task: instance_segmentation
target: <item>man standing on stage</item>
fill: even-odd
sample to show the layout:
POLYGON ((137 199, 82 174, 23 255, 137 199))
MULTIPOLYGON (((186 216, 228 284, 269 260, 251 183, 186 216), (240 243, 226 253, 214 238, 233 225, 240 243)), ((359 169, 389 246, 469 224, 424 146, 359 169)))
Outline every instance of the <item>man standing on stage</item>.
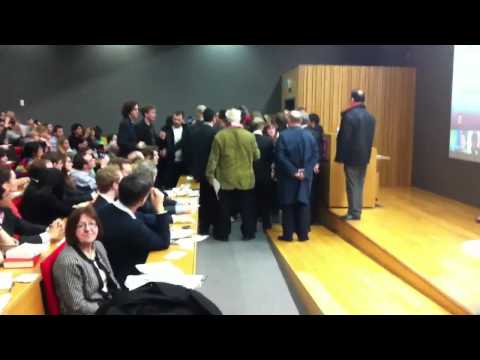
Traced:
POLYGON ((368 164, 370 160, 375 131, 375 118, 366 110, 365 101, 365 94, 363 90, 353 90, 351 94, 351 106, 341 114, 341 123, 339 132, 337 138, 336 162, 343 163, 345 172, 347 193, 349 207, 348 214, 341 218, 344 220, 360 220, 363 206, 363 191, 366 172, 368 164))
POLYGON ((279 237, 279 240, 292 241, 294 231, 300 241, 307 241, 310 224, 310 196, 314 172, 318 172, 319 154, 318 146, 310 131, 301 128, 303 117, 301 112, 297 111, 292 111, 288 117, 288 128, 281 132, 277 141, 275 150, 277 175, 278 183, 277 187, 279 203, 282 210, 282 219, 283 235, 279 237))

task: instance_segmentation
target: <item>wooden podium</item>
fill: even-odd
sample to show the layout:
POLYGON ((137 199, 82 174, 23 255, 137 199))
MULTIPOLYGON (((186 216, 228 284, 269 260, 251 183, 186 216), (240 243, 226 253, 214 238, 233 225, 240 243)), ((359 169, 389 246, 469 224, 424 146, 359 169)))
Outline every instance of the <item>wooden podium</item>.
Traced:
MULTIPOLYGON (((326 152, 326 159, 321 164, 321 171, 320 192, 323 204, 330 208, 348 208, 348 203, 346 189, 346 181, 344 171, 344 165, 335 162, 336 150, 336 134, 325 134, 326 152)), ((377 170, 377 149, 372 147, 372 152, 370 162, 368 166, 365 181, 363 197, 363 208, 374 208, 376 204, 376 200, 378 192, 379 182, 377 170)))

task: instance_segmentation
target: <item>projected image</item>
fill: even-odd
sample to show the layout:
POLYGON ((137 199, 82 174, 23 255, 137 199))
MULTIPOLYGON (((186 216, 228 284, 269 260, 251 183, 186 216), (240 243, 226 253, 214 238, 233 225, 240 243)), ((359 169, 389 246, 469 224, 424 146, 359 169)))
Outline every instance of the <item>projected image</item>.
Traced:
POLYGON ((451 127, 449 153, 451 158, 471 161, 480 162, 480 53, 480 45, 456 45, 454 48, 454 64, 452 92, 451 127))

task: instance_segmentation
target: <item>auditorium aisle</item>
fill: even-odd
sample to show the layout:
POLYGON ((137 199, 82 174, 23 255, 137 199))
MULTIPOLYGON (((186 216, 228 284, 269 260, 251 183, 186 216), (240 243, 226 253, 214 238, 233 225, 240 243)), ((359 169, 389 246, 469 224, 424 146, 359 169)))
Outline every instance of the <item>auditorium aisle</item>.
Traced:
POLYGON ((197 255, 197 273, 207 275, 207 279, 200 291, 217 304, 223 313, 227 315, 298 315, 299 313, 266 237, 262 231, 258 231, 256 239, 251 241, 245 242, 241 240, 240 223, 236 222, 232 224, 232 234, 229 242, 221 242, 210 239, 200 243, 197 255))

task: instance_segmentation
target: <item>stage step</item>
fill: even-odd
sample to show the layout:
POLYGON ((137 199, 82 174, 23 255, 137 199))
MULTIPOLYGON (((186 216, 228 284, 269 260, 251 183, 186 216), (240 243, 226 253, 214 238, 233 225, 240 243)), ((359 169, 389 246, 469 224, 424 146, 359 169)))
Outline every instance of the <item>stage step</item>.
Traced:
POLYGON ((464 252, 463 244, 467 241, 480 239, 480 226, 474 221, 480 210, 476 208, 415 188, 383 188, 380 194, 381 208, 364 210, 361 221, 345 222, 338 217, 344 214, 346 210, 336 209, 324 210, 322 217, 324 225, 354 246, 377 263, 453 314, 464 315, 479 313, 480 305, 480 288, 476 285, 480 276, 479 259, 464 252))
POLYGON ((310 235, 310 240, 306 242, 284 242, 276 239, 281 233, 281 227, 277 224, 268 234, 277 257, 291 284, 295 288, 297 295, 309 314, 344 315, 353 315, 448 314, 447 311, 386 270, 335 234, 321 226, 313 226, 310 235))

